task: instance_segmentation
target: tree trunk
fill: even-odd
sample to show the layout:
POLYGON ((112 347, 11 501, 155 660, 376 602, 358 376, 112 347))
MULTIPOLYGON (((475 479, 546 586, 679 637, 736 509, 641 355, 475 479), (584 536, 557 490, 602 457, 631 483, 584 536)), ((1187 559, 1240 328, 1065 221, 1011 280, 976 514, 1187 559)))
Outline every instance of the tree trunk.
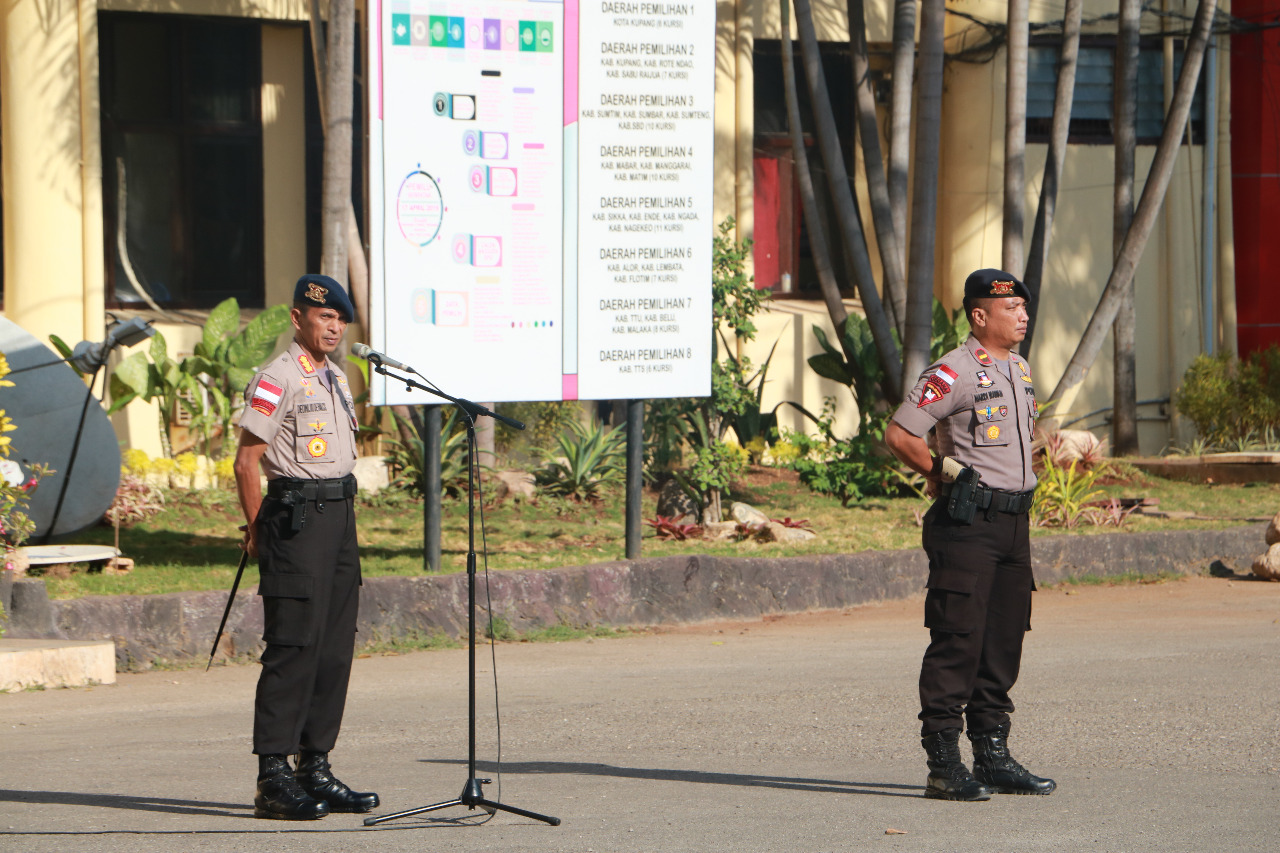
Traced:
POLYGON ((891 116, 890 121, 890 144, 888 174, 888 188, 895 232, 899 238, 902 269, 906 270, 906 254, 911 120, 915 54, 916 0, 895 0, 893 35, 891 116))
POLYGON ((908 299, 902 395, 904 399, 921 372, 928 366, 932 331, 932 307, 943 80, 945 19, 945 0, 922 0, 921 15, 919 87, 916 126, 915 165, 908 274, 908 299))
POLYGON ((1203 60, 1216 6, 1216 0, 1199 0, 1181 71, 1159 144, 1133 219, 1126 233, 1111 274, 1085 331, 1063 375, 1050 397, 1058 411, 1069 411, 1079 386, 1093 362, 1117 313, 1122 293, 1130 284, 1163 202, 1186 124, 1203 60))
MULTIPOLYGON (((358 315, 361 319, 369 317, 369 292, 368 263, 353 205, 348 194, 346 221, 346 247, 350 294, 358 315)), ((326 91, 325 82, 327 62, 324 33, 321 24, 318 0, 309 0, 310 26, 313 60, 322 128, 327 132, 326 115, 326 91)), ((404 418, 408 419, 408 407, 400 407, 404 418)))
POLYGON ((794 54, 790 29, 790 0, 781 0, 781 42, 784 91, 794 167, 802 203, 803 216, 808 225, 808 237, 822 295, 846 359, 853 360, 855 355, 845 349, 844 329, 848 319, 831 259, 830 250, 819 213, 803 134, 794 69, 794 54))
POLYGON ((893 216, 881 149, 874 93, 870 74, 863 0, 846 0, 857 119, 873 220, 884 277, 885 298, 900 336, 905 334, 906 287, 899 232, 895 231, 893 216))
MULTIPOLYGON (((322 233, 322 272, 342 282, 342 277, 329 271, 329 247, 325 244, 330 238, 330 226, 340 229, 348 275, 348 289, 360 320, 366 323, 370 315, 368 264, 351 200, 351 138, 354 92, 354 14, 350 19, 350 29, 346 105, 342 112, 346 115, 346 163, 343 196, 345 202, 340 221, 329 222, 330 160, 330 106, 328 98, 331 91, 328 56, 318 0, 309 0, 310 29, 318 102, 325 139, 324 169, 322 194, 324 206, 322 233)), ((410 446, 415 437, 412 427, 413 415, 408 406, 392 406, 398 433, 404 446, 410 446)), ((331 21, 329 31, 332 38, 335 23, 331 21)), ((338 0, 349 4, 352 0, 338 0)), ((331 16, 335 7, 331 5, 331 16)))
POLYGON ((321 272, 344 284, 347 280, 347 221, 351 190, 354 65, 354 0, 330 0, 326 63, 323 91, 325 139, 323 171, 322 214, 322 249, 321 272))
POLYGON ((872 274, 866 242, 860 226, 852 194, 852 185, 845 165, 821 62, 810 0, 796 0, 795 8, 803 59, 815 121, 815 128, 823 160, 827 168, 829 186, 845 242, 845 248, 853 262, 853 274, 866 317, 872 333, 886 378, 884 392, 892 403, 901 400, 902 362, 872 274))
POLYGON ((1051 241, 1057 194, 1060 184, 1068 138, 1079 47, 1083 0, 1067 0, 1060 53, 1057 68, 1057 78, 1050 140, 1024 283, 1030 294, 1027 333, 1019 348, 1024 358, 1029 358, 1038 313, 1040 289, 1051 241))
MULTIPOLYGON (((1113 210, 1113 255, 1118 255, 1133 216, 1140 22, 1142 0, 1120 0, 1120 16, 1115 62, 1114 124, 1115 158, 1113 210)), ((1112 443, 1114 454, 1124 456, 1135 455, 1138 451, 1135 361, 1135 322, 1134 287, 1131 279, 1121 292, 1113 329, 1114 361, 1112 443)))
POLYGON ((1009 0, 1007 10, 1006 120, 1004 154, 1004 194, 1003 213, 1002 268, 1015 274, 1024 268, 1024 205, 1027 74, 1029 39, 1028 0, 1009 0))

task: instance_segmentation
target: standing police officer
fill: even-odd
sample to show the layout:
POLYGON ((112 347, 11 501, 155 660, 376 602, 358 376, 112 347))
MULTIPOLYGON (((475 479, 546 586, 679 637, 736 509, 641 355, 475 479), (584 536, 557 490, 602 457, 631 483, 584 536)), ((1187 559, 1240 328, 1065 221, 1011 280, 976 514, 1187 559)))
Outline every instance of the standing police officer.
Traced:
POLYGON ((346 377, 327 357, 336 350, 355 311, 346 292, 334 279, 321 275, 305 275, 296 283, 291 318, 297 332, 288 350, 256 376, 248 386, 235 469, 239 497, 247 523, 244 549, 258 557, 265 623, 262 667, 256 694, 252 751, 260 757, 254 815, 274 819, 317 819, 333 812, 366 812, 379 805, 376 793, 356 793, 334 777, 327 759, 340 729, 354 649, 360 576, 354 509, 357 419, 346 377), (261 494, 259 467, 268 479, 266 500, 261 494), (299 756, 296 770, 287 759, 292 753, 299 756))
POLYGON ((1037 409, 1031 373, 1025 361, 1010 350, 1026 336, 1028 291, 1017 278, 1001 270, 981 269, 967 277, 963 303, 973 331, 969 339, 925 370, 910 395, 893 416, 885 439, 898 459, 927 478, 928 496, 938 498, 924 516, 922 542, 930 563, 924 622, 931 635, 920 673, 922 743, 929 759, 925 796, 953 800, 986 800, 993 793, 1050 794, 1055 781, 1034 776, 1013 759, 1006 747, 1013 704, 1008 693, 1017 679, 1025 631, 1029 630, 1033 582, 1027 517, 1035 486, 1031 445, 1037 409), (966 718, 974 755, 973 775, 961 761, 958 738, 966 718), (934 428, 939 456, 932 456, 925 437, 934 428))

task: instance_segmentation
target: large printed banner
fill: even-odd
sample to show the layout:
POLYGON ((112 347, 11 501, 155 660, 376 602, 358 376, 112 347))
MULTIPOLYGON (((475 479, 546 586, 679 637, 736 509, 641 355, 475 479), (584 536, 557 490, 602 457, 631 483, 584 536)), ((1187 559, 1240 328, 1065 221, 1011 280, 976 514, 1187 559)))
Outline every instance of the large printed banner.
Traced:
MULTIPOLYGON (((711 0, 684 3, 558 0, 372 0, 379 27, 370 27, 371 346, 414 367, 448 393, 482 402, 706 396, 710 389, 712 178, 715 6, 711 0)), ((426 396, 375 376, 371 396, 375 404, 423 404, 426 396)))

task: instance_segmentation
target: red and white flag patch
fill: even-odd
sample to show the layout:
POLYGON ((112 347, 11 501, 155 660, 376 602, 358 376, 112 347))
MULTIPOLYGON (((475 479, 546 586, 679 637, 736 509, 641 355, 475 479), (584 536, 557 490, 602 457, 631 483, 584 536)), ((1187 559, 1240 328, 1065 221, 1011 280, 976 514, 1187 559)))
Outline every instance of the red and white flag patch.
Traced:
POLYGON ((283 389, 274 385, 263 378, 258 383, 252 394, 250 401, 250 408, 268 417, 272 415, 281 401, 283 389))
POLYGON ((942 364, 935 370, 935 375, 944 381, 949 389, 958 377, 957 373, 951 369, 946 364, 942 364))

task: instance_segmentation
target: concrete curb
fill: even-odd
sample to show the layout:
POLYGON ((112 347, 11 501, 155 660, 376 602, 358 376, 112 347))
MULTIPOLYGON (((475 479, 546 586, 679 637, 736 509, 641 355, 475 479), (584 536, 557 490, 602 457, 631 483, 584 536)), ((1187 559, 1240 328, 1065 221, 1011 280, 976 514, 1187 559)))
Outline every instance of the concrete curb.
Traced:
MULTIPOLYGON (((766 614, 841 607, 911 596, 923 589, 928 565, 921 549, 791 558, 732 558, 698 555, 611 562, 557 570, 495 571, 477 580, 477 600, 518 631, 559 624, 633 626, 761 617, 766 614)), ((207 656, 226 601, 226 593, 214 591, 144 596, 97 596, 65 601, 49 601, 40 580, 15 582, 8 637, 114 641, 119 670, 147 669, 157 660, 197 660, 207 656)), ((1055 583, 1072 576, 1203 572, 1216 560, 1245 574, 1264 540, 1265 524, 1221 530, 1050 536, 1032 540, 1033 562, 1038 583, 1055 583)), ((454 637, 466 634, 467 575, 373 578, 361 590, 359 630, 365 642, 439 633, 454 637)), ((238 593, 218 655, 256 654, 261 648, 262 616, 253 588, 238 593)))

